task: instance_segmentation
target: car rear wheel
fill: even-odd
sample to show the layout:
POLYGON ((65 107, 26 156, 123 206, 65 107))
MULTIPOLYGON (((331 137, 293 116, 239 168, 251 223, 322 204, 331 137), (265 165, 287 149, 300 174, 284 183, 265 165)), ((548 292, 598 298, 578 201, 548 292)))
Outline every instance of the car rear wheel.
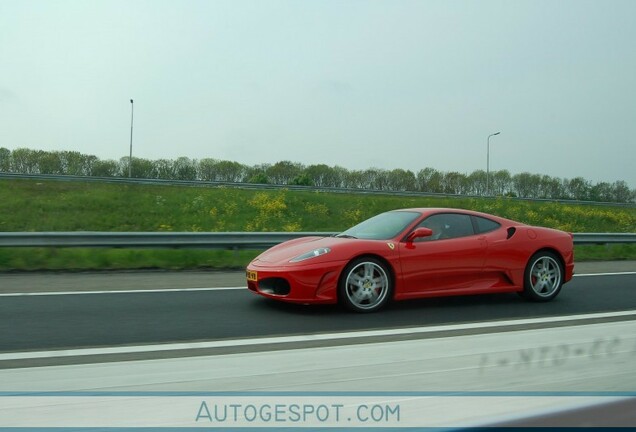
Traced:
POLYGON ((555 298, 560 291, 563 283, 563 268, 557 256, 553 252, 543 251, 533 255, 529 261, 525 271, 524 280, 524 289, 522 294, 524 298, 535 301, 549 301, 555 298))
POLYGON ((339 298, 346 307, 357 312, 371 312, 376 311, 384 306, 389 300, 393 289, 391 276, 387 266, 378 259, 368 257, 355 260, 348 264, 341 277, 339 285, 339 298))

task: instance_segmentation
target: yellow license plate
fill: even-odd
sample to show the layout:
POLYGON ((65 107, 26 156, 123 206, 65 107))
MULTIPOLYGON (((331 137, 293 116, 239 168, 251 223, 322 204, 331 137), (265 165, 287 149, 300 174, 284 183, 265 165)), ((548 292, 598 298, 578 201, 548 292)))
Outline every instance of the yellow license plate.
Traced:
POLYGON ((257 281, 257 272, 255 271, 246 271, 247 280, 250 281, 257 281))

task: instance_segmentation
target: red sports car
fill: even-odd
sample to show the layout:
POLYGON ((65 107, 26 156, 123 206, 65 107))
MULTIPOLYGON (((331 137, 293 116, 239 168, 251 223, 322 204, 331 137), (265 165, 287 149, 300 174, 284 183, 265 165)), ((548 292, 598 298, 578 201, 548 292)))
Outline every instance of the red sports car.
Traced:
POLYGON ((426 297, 507 292, 517 292, 529 300, 546 301, 554 299, 573 275, 573 234, 551 229, 532 226, 495 216, 467 210, 435 208, 418 208, 391 211, 377 215, 339 234, 328 237, 304 237, 281 243, 260 254, 247 267, 248 289, 265 297, 296 303, 340 303, 357 312, 371 312, 380 309, 390 301, 426 297))

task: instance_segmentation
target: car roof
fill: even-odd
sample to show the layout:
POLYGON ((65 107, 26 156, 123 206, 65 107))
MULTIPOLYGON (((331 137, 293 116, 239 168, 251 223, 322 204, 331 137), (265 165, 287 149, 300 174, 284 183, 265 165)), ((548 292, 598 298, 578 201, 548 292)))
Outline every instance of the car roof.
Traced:
POLYGON ((505 218, 499 216, 481 212, 470 210, 458 208, 429 207, 428 207, 421 208, 411 208, 397 209, 393 211, 408 211, 421 213, 423 215, 430 215, 440 213, 458 213, 465 214, 487 218, 495 220, 501 223, 506 222, 519 225, 525 225, 525 224, 505 218))

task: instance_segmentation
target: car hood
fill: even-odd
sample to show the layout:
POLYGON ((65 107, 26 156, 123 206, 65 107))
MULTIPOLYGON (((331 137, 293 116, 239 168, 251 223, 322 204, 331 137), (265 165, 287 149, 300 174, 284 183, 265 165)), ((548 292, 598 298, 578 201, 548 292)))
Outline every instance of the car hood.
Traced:
POLYGON ((254 259, 252 263, 256 265, 261 264, 280 266, 315 264, 333 261, 338 261, 347 260, 363 251, 372 252, 380 249, 384 252, 390 240, 385 241, 356 239, 341 237, 302 237, 292 240, 286 241, 267 250, 254 259), (332 251, 320 256, 295 263, 290 262, 293 258, 319 248, 328 248, 332 251))
POLYGON ((302 254, 321 247, 330 247, 334 239, 333 237, 304 237, 284 242, 267 250, 258 256, 255 261, 266 263, 271 263, 282 264, 287 263, 292 259, 302 254))

